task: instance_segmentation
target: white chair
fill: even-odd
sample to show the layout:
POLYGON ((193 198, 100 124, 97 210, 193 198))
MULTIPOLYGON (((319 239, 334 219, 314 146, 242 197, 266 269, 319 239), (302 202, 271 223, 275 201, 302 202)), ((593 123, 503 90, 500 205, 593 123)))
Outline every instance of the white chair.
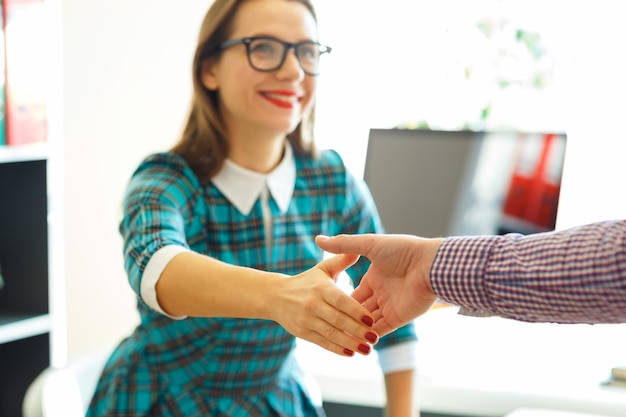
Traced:
POLYGON ((98 379, 112 349, 102 349, 83 355, 71 360, 65 368, 59 369, 49 368, 43 371, 30 385, 25 395, 22 405, 23 417, 83 417, 95 390, 98 379))

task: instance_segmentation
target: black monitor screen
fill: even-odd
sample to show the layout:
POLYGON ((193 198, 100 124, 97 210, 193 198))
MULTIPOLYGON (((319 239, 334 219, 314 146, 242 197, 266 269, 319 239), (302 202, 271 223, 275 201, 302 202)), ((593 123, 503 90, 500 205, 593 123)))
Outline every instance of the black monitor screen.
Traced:
POLYGON ((397 129, 370 129, 364 175, 379 210, 386 233, 407 233, 426 237, 466 235, 501 234, 511 232, 527 234, 554 230, 556 219, 566 141, 566 134, 557 132, 487 132, 397 129))

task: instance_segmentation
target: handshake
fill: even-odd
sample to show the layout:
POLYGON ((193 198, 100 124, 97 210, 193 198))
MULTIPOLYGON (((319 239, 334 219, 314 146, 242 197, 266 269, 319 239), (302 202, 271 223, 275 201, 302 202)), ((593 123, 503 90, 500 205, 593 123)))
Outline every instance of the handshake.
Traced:
MULTIPOLYGON (((362 310, 351 315, 362 314, 364 324, 372 323, 371 330, 382 336, 408 323, 431 308, 437 299, 430 285, 429 275, 432 264, 443 239, 425 239, 408 235, 385 235, 364 234, 360 235, 340 235, 333 237, 317 236, 316 243, 321 249, 334 254, 344 254, 325 261, 318 265, 333 279, 341 272, 356 262, 361 254, 366 257, 373 263, 351 295, 362 310)), ((345 307, 356 308, 347 302, 345 307)))
POLYGON ((373 324, 369 330, 382 336, 407 323, 429 310, 438 298, 461 307, 460 313, 478 316, 495 315, 528 322, 583 323, 626 323, 626 220, 614 220, 588 224, 564 230, 526 235, 512 233, 504 235, 466 236, 430 239, 407 235, 364 234, 360 235, 317 236, 316 243, 323 250, 340 255, 318 264, 317 269, 326 262, 334 265, 326 276, 334 277, 357 261, 359 254, 369 258, 371 265, 357 287, 341 306, 350 306, 352 314, 365 314, 373 324))

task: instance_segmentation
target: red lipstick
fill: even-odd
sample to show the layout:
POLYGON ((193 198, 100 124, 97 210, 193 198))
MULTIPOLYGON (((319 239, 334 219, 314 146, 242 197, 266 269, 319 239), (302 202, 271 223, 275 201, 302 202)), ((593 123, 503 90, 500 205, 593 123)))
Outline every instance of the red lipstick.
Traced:
POLYGON ((272 91, 267 91, 260 93, 264 98, 273 104, 279 107, 284 108, 293 108, 300 100, 300 95, 292 91, 280 90, 276 90, 272 91))

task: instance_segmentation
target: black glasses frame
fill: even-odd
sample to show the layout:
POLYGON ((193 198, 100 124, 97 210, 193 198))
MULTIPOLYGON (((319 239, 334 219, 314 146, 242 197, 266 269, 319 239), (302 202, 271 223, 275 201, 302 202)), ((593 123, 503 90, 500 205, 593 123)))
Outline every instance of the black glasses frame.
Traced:
POLYGON ((259 36, 257 37, 249 37, 227 40, 221 43, 218 49, 221 51, 230 47, 241 44, 245 44, 249 65, 254 69, 260 72, 270 72, 278 70, 284 63, 287 55, 290 50, 293 49, 301 69, 308 75, 315 76, 319 75, 319 72, 308 72, 303 66, 298 52, 301 45, 316 45, 319 49, 319 56, 332 52, 332 47, 313 41, 305 41, 294 43, 286 42, 274 37, 266 36, 259 36), (259 40, 269 40, 277 42, 284 46, 283 53, 280 62, 275 67, 268 69, 261 69, 255 66, 252 61, 250 46, 253 42, 259 40))

